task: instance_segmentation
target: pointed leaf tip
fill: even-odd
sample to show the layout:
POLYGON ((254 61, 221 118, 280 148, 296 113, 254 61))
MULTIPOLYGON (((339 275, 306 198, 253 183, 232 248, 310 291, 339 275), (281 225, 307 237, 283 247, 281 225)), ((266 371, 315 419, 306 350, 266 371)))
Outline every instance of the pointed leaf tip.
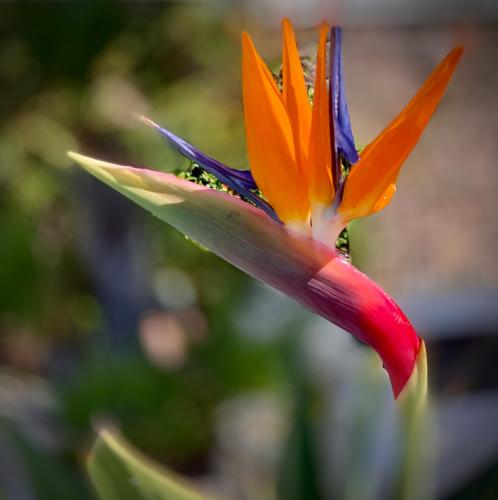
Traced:
POLYGON ((412 413, 422 411, 426 404, 428 392, 428 374, 427 355, 424 341, 420 339, 420 345, 412 373, 406 384, 398 395, 398 399, 408 413, 412 413))
POLYGON ((117 434, 103 429, 99 434, 87 461, 87 467, 91 481, 102 500, 145 500, 153 498, 157 500, 201 500, 205 498, 186 483, 186 480, 161 467, 142 455, 139 451, 134 449, 117 434))

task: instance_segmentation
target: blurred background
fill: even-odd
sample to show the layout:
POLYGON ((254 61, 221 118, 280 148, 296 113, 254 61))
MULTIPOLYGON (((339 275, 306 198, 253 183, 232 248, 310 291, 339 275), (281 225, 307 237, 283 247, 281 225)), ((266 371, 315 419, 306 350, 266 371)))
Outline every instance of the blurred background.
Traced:
POLYGON ((344 26, 344 57, 346 86, 357 145, 367 145, 404 106, 434 67, 455 44, 464 44, 466 52, 441 106, 401 174, 397 195, 388 209, 351 227, 352 261, 395 296, 428 345, 434 421, 427 471, 414 498, 498 499, 498 223, 497 115, 498 107, 498 16, 493 2, 347 2, 249 2, 1 2, 0 11, 0 499, 93 499, 83 465, 97 430, 105 426, 119 429, 131 443, 169 468, 193 480, 201 490, 226 499, 394 499, 393 472, 396 468, 394 406, 386 377, 375 356, 344 333, 215 257, 71 165, 64 152, 70 149, 112 161, 172 171, 189 165, 153 132, 135 118, 144 113, 228 165, 246 168, 240 88, 240 31, 246 28, 274 72, 279 70, 281 16, 294 20, 303 55, 313 55, 317 36, 315 28, 322 18, 344 26))

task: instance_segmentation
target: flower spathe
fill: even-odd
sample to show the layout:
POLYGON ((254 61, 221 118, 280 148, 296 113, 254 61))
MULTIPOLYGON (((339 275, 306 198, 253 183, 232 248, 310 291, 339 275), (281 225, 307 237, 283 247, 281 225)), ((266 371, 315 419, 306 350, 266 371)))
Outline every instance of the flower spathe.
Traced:
POLYGON ((311 238, 305 238, 293 231, 289 231, 280 223, 267 216, 263 211, 235 197, 159 171, 112 164, 70 152, 71 157, 86 170, 142 207, 240 269, 291 297, 373 347, 379 354, 389 375, 395 396, 399 395, 409 379, 413 379, 414 370, 421 344, 410 324, 394 301, 377 285, 353 266, 333 249, 311 238))
POLYGON ((395 182, 401 166, 433 114, 461 55, 462 48, 454 49, 434 71, 418 93, 382 133, 358 155, 354 143, 342 76, 341 31, 321 25, 316 65, 313 105, 310 103, 293 29, 289 21, 284 19, 282 32, 283 46, 282 83, 281 90, 246 32, 242 36, 242 85, 247 147, 251 173, 234 170, 195 149, 192 145, 151 121, 146 120, 183 154, 210 172, 252 204, 235 197, 165 174, 149 170, 110 164, 72 153, 72 157, 88 171, 217 254, 253 276, 270 284, 341 327, 372 347, 379 354, 389 375, 395 397, 399 396, 405 387, 421 386, 413 380, 425 380, 425 352, 422 342, 400 309, 384 291, 340 256, 335 249, 335 238, 350 220, 375 212, 386 206, 395 190, 395 182), (266 199, 258 196, 256 186, 266 199), (330 55, 327 65, 327 44, 330 55))

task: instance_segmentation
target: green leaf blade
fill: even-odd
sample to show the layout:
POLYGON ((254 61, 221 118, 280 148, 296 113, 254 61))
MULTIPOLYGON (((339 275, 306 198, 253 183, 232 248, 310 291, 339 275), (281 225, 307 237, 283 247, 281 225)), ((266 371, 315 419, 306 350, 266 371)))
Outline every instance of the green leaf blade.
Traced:
POLYGON ((183 481, 174 477, 172 473, 162 470, 158 466, 147 459, 114 434, 106 430, 100 432, 88 459, 87 468, 91 481, 99 496, 103 500, 202 500, 204 497, 183 485, 183 481))

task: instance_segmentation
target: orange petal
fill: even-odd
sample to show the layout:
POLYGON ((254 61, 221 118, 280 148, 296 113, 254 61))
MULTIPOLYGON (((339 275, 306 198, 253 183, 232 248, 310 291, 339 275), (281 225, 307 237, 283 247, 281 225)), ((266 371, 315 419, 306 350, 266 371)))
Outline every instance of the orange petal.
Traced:
POLYGON ((307 177, 307 166, 308 146, 310 134, 311 122, 311 108, 307 93, 303 71, 294 33, 291 23, 288 19, 283 19, 282 24, 283 64, 282 68, 283 78, 283 98, 292 128, 297 158, 300 169, 304 176, 307 177))
POLYGON ((395 191, 395 185, 401 166, 419 139, 441 99, 463 51, 462 47, 457 47, 447 55, 445 59, 439 64, 405 108, 377 138, 364 149, 360 156, 360 160, 352 169, 345 186, 344 197, 339 210, 344 217, 349 220, 371 214, 385 207, 389 202, 395 191))
POLYGON ((329 95, 326 77, 326 47, 329 28, 325 23, 320 28, 320 38, 317 55, 316 69, 310 140, 309 145, 309 179, 308 184, 310 201, 330 206, 334 196, 334 190, 332 178, 332 154, 330 130, 329 95))
POLYGON ((257 53, 248 33, 242 33, 242 60, 243 98, 247 148, 251 170, 256 183, 284 223, 305 222, 309 216, 309 205, 305 186, 297 164, 291 124, 282 98, 264 62, 257 53))

